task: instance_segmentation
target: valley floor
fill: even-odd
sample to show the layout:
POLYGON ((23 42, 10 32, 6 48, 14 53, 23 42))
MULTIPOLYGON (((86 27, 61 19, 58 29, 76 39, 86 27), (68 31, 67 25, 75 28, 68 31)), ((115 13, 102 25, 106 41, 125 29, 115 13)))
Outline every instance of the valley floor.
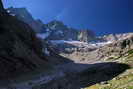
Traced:
MULTIPOLYGON (((117 70, 114 69, 118 67, 115 66, 120 64, 115 63, 115 62, 122 63, 126 63, 132 66, 133 60, 133 55, 131 54, 129 55, 124 57, 116 60, 113 62, 114 60, 108 60, 104 62, 92 63, 90 65, 88 61, 88 64, 72 63, 74 62, 61 65, 56 66, 53 70, 42 74, 42 73, 38 75, 32 79, 28 80, 29 81, 23 82, 26 80, 23 80, 21 81, 22 78, 21 78, 14 83, 9 85, 9 87, 8 89, 13 89, 11 88, 15 87, 15 89, 133 89, 133 67, 130 67, 132 68, 125 71, 126 72, 113 76, 115 75, 108 76, 108 77, 104 74, 107 73, 111 73, 119 71, 117 70), (66 84, 66 82, 69 83, 70 87, 68 88, 59 88, 56 86, 64 84, 66 84), (75 79, 75 78, 77 79, 76 82, 78 81, 79 82, 74 85, 69 82, 74 81, 73 78, 75 79), (54 84, 52 82, 53 80, 56 81, 54 84), (112 70, 109 70, 113 67, 115 68, 112 70), (95 80, 95 77, 97 77, 97 80, 95 80), (73 85, 74 87, 74 88, 72 87, 73 85), (102 72, 105 71, 107 72, 102 72), (65 82, 64 80, 65 77, 65 82), (61 80, 62 78, 62 82, 61 80), (86 72, 87 71, 89 72, 86 72), (70 76, 72 77, 69 77, 70 76), (101 78, 102 77, 104 78, 101 78), (80 85, 77 85, 78 84, 80 85), (90 87, 87 87, 88 86, 90 87), (52 88, 53 87, 55 88, 52 88)), ((1 89, 6 89, 8 88, 0 88, 1 89)), ((125 69, 121 71, 122 73, 125 69)))
POLYGON ((71 62, 64 64, 57 65, 45 70, 46 68, 36 72, 37 73, 32 73, 28 75, 25 75, 25 77, 21 77, 10 81, 11 82, 8 86, 8 88, 1 87, 0 89, 133 89, 133 51, 129 51, 128 55, 124 55, 120 58, 118 58, 114 59, 114 58, 102 61, 89 61, 86 63, 80 63, 71 62), (132 66, 131 67, 130 70, 128 65, 132 66))

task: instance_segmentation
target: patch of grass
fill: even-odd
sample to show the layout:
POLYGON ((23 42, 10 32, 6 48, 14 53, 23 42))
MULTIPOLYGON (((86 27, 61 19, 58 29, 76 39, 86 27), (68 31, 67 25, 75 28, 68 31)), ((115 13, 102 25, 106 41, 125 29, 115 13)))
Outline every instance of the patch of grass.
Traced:
POLYGON ((128 53, 129 54, 133 54, 133 50, 129 50, 128 53))
MULTIPOLYGON (((128 89, 129 86, 130 88, 130 83, 132 83, 133 81, 133 74, 129 73, 128 75, 124 74, 126 75, 121 75, 117 77, 113 80, 109 81, 110 87, 110 89, 119 89, 124 88, 122 89, 127 88, 128 89)), ((126 71, 125 73, 127 73, 126 71)))
POLYGON ((97 84, 86 88, 83 89, 99 89, 99 85, 97 84))
POLYGON ((114 57, 109 57, 108 60, 113 60, 117 58, 114 57))

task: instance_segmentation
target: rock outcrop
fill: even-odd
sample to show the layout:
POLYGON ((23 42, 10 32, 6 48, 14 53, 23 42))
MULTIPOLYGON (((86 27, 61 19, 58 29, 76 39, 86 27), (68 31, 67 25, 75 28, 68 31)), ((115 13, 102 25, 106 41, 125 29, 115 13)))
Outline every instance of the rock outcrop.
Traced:
POLYGON ((89 30, 81 30, 79 31, 78 40, 82 42, 87 42, 88 43, 90 41, 95 40, 95 35, 93 31, 89 30))

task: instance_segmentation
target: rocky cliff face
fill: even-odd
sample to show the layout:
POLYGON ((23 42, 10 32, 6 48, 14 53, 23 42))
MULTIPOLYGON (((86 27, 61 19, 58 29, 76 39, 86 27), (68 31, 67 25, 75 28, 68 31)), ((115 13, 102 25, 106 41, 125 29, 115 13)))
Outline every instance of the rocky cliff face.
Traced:
POLYGON ((95 35, 93 31, 89 30, 80 30, 79 32, 78 39, 79 41, 84 42, 88 42, 94 40, 95 40, 95 35))

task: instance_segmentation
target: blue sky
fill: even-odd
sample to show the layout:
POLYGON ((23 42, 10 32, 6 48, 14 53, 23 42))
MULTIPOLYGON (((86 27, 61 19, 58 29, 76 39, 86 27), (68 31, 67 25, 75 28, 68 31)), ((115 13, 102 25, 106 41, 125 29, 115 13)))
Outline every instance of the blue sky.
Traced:
POLYGON ((4 5, 6 8, 11 6, 16 7, 26 7, 33 16, 33 17, 37 19, 37 18, 41 19, 44 23, 46 23, 55 19, 62 21, 67 25, 70 27, 72 27, 80 29, 90 29, 94 31, 98 35, 100 35, 114 33, 133 32, 133 8, 132 3, 133 5, 133 0, 2 0, 4 1, 4 5))

